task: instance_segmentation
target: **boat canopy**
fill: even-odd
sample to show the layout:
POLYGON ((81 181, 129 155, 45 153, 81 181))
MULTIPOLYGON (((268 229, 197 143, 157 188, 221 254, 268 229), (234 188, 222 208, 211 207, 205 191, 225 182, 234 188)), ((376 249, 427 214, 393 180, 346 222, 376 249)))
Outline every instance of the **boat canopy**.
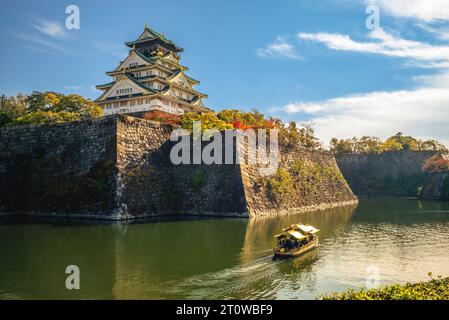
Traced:
POLYGON ((318 233, 320 230, 310 225, 296 224, 292 224, 294 225, 291 225, 287 228, 283 229, 284 233, 279 234, 274 237, 277 238, 288 237, 292 236, 298 240, 306 238, 308 235, 312 235, 318 233))
POLYGON ((289 234, 298 240, 301 240, 307 238, 306 236, 297 231, 291 230, 287 232, 289 233, 289 234))
POLYGON ((315 234, 319 232, 319 230, 312 226, 308 225, 297 225, 299 230, 303 232, 303 233, 310 234, 315 234))
POLYGON ((304 235, 298 231, 293 230, 289 230, 289 231, 277 235, 274 237, 278 239, 282 238, 285 238, 292 237, 298 240, 301 240, 307 238, 307 237, 308 236, 304 235))

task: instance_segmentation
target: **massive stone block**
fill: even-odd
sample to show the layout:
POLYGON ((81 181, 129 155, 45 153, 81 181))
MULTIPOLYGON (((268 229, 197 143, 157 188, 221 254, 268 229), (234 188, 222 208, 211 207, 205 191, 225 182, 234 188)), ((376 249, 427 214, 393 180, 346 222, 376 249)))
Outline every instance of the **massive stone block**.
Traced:
MULTIPOLYGON (((30 214, 119 220, 157 216, 174 216, 189 215, 246 217, 306 211, 356 203, 356 199, 340 172, 332 155, 326 152, 292 148, 280 148, 280 167, 273 176, 262 176, 257 165, 241 164, 192 164, 174 165, 170 160, 170 151, 174 143, 170 141, 172 126, 122 115, 114 115, 91 121, 52 125, 6 128, 0 131, 0 214, 30 214)), ((248 150, 237 144, 234 150, 246 154, 248 150)))

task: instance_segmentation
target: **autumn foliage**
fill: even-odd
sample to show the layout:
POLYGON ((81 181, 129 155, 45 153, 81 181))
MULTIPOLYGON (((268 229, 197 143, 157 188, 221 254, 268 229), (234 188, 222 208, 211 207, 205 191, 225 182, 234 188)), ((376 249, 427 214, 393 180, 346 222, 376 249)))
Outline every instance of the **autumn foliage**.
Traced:
POLYGON ((221 131, 235 129, 244 131, 251 129, 256 131, 262 129, 269 130, 274 129, 278 130, 279 144, 287 147, 300 146, 313 149, 317 149, 321 147, 319 140, 315 135, 314 129, 312 123, 303 123, 298 125, 295 121, 287 124, 283 123, 280 119, 274 118, 267 118, 261 113, 257 111, 247 112, 233 109, 229 109, 218 112, 209 112, 200 114, 191 112, 183 115, 181 121, 181 126, 185 129, 191 131, 193 127, 193 123, 198 120, 201 124, 201 130, 214 129, 221 131))
POLYGON ((144 113, 143 118, 147 120, 150 120, 165 123, 165 124, 180 125, 181 123, 181 116, 179 115, 172 114, 165 112, 157 110, 156 110, 144 113))
POLYGON ((437 154, 426 161, 423 166, 423 170, 430 172, 434 172, 449 171, 449 160, 446 156, 439 154, 437 154))

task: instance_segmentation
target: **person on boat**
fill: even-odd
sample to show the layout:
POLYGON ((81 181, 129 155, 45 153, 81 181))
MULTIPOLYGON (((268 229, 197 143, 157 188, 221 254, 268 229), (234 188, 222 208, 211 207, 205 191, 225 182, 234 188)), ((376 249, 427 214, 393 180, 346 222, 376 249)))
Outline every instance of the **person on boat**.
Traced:
POLYGON ((291 239, 288 239, 286 242, 287 247, 288 249, 292 249, 294 248, 293 241, 292 243, 291 239))
POLYGON ((279 246, 281 248, 285 248, 285 240, 284 239, 280 241, 279 246))

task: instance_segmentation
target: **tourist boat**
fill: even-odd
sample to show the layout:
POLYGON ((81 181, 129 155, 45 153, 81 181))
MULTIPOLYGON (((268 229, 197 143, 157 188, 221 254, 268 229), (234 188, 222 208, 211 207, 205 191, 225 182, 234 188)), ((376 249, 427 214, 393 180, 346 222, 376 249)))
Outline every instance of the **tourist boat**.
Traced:
POLYGON ((317 233, 320 231, 314 227, 309 225, 298 224, 294 224, 282 230, 284 232, 275 236, 277 240, 277 247, 273 251, 274 255, 273 258, 288 258, 298 256, 314 248, 318 245, 318 238, 317 233))

